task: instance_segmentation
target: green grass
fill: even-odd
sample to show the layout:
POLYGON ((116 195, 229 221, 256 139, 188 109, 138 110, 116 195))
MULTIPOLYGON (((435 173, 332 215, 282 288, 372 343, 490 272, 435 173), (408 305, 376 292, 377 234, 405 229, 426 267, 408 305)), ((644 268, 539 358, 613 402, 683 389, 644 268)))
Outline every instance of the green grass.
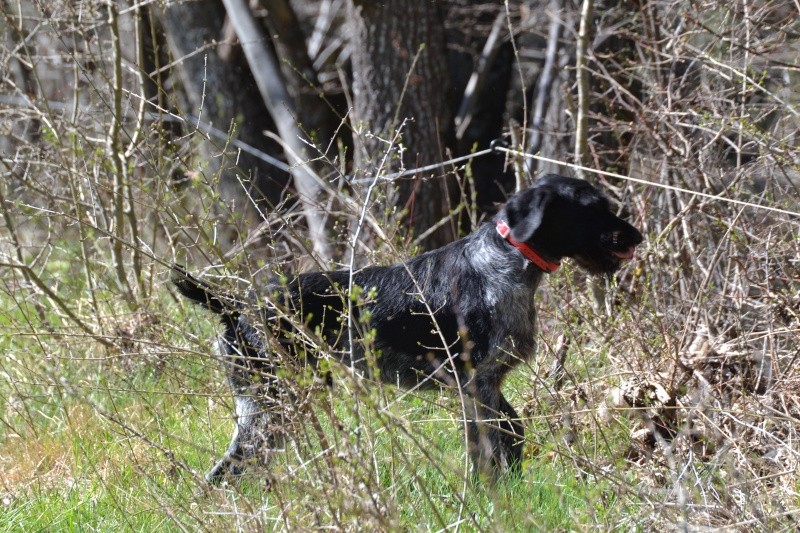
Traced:
MULTIPOLYGON (((269 466, 270 488, 257 473, 236 486, 209 489, 199 478, 225 448, 233 426, 220 363, 199 351, 215 332, 215 323, 200 311, 160 301, 181 328, 162 327, 140 332, 142 340, 129 355, 106 350, 83 338, 48 335, 5 337, 1 342, 5 379, 0 385, 0 418, 7 429, 0 438, 3 505, 0 517, 1 531, 163 531, 231 529, 309 528, 364 523, 383 529, 437 530, 458 523, 466 530, 485 529, 529 531, 569 529, 578 524, 595 524, 620 511, 606 503, 616 499, 614 484, 583 474, 547 442, 554 438, 545 424, 531 426, 529 449, 548 450, 529 455, 520 478, 502 480, 493 488, 483 481, 464 480, 465 452, 463 432, 457 419, 459 404, 452 396, 431 393, 391 400, 401 392, 389 386, 383 396, 373 395, 355 401, 345 385, 315 392, 312 410, 331 450, 323 454, 319 434, 302 428, 269 466), (331 397, 334 409, 325 408, 331 397)), ((22 326, 30 317, 25 309, 6 307, 4 327, 22 326)), ((515 402, 523 400, 517 391, 529 386, 530 378, 520 371, 512 379, 508 389, 515 402)))
MULTIPOLYGON (((538 356, 509 375, 504 392, 526 420, 525 460, 520 476, 507 476, 493 485, 470 476, 458 398, 449 392, 409 394, 389 386, 370 384, 359 394, 353 382, 335 365, 333 390, 318 385, 297 410, 283 451, 274 455, 267 469, 251 468, 242 483, 209 488, 201 479, 228 445, 233 427, 230 399, 221 362, 212 355, 217 321, 196 306, 183 305, 165 293, 134 313, 116 299, 103 295, 100 316, 94 315, 82 294, 80 275, 61 287, 85 319, 114 339, 116 348, 105 348, 58 316, 48 317, 50 330, 41 325, 35 307, 17 292, 0 293, 0 328, 13 334, 0 336, 0 501, 0 531, 246 531, 347 529, 383 531, 437 531, 441 530, 486 531, 649 530, 656 521, 671 524, 681 521, 680 509, 660 504, 674 495, 674 476, 698 472, 681 482, 691 502, 703 502, 710 489, 725 497, 725 484, 739 474, 733 461, 715 458, 708 462, 684 455, 677 467, 665 466, 657 448, 652 461, 631 456, 631 433, 641 426, 635 414, 618 411, 609 416, 600 413, 610 389, 621 382, 620 361, 640 342, 655 352, 663 350, 661 337, 642 337, 635 318, 647 314, 634 303, 616 318, 587 318, 587 307, 567 272, 551 281, 565 302, 550 300, 541 306, 558 316, 545 317, 538 356), (556 338, 562 331, 573 338, 567 365, 569 376, 562 390, 555 390, 547 375, 556 338), (582 335, 601 339, 595 344, 579 341, 582 335), (597 335, 597 323, 608 340, 597 335)), ((747 512, 781 512, 767 496, 759 496, 746 506, 747 512)))

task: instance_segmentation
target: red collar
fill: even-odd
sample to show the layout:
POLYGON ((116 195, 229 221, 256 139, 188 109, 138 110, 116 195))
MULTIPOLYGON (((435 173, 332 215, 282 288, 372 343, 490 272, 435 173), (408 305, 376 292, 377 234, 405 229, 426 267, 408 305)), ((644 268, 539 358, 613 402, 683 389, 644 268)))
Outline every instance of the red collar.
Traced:
POLYGON ((556 271, 560 265, 560 261, 551 262, 543 258, 541 254, 525 243, 517 241, 510 236, 510 229, 506 221, 498 220, 496 226, 498 233, 506 240, 515 247, 529 260, 546 273, 551 273, 556 271))

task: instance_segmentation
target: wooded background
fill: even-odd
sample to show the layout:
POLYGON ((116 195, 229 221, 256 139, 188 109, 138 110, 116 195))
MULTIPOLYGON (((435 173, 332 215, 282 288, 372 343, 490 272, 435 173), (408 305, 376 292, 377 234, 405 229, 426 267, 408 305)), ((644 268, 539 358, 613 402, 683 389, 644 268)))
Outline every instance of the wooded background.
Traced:
POLYGON ((428 249, 448 242, 477 222, 452 211, 460 203, 472 206, 478 217, 539 172, 584 173, 569 163, 716 194, 742 181, 756 194, 775 180, 797 186, 793 170, 774 166, 793 145, 798 111, 794 104, 797 15, 794 2, 725 4, 693 2, 507 2, 500 4, 462 0, 437 2, 267 1, 200 1, 107 5, 100 2, 43 5, 5 0, 4 111, 8 130, 2 140, 10 178, 21 172, 10 163, 22 160, 42 129, 38 114, 57 113, 54 126, 69 117, 76 133, 116 136, 101 143, 126 150, 111 157, 133 168, 132 175, 114 177, 117 189, 169 174, 178 189, 186 177, 199 172, 233 211, 247 213, 249 230, 260 213, 300 208, 314 252, 325 262, 336 256, 327 208, 342 202, 340 196, 359 198, 351 180, 426 166, 484 149, 501 137, 516 149, 562 162, 525 161, 526 176, 516 176, 504 153, 475 158, 467 181, 457 165, 411 174, 383 188, 381 203, 392 210, 404 233, 417 235, 428 249), (176 151, 169 169, 149 158, 168 147, 176 151))
MULTIPOLYGON (((139 443, 102 463, 134 466, 141 508, 177 506, 171 524, 193 529, 237 506, 236 496, 220 496, 209 515, 194 516, 161 482, 159 475, 192 477, 208 461, 196 439, 231 413, 222 379, 213 361, 197 369, 189 355, 208 354, 213 324, 171 300, 164 267, 178 260, 232 290, 248 290, 275 273, 392 263, 452 241, 486 220, 509 195, 548 171, 581 177, 603 186, 615 207, 647 236, 637 259, 611 280, 588 281, 568 266, 542 292, 541 351, 512 396, 526 401, 531 432, 530 460, 544 469, 554 456, 567 476, 601 487, 577 491, 587 513, 549 519, 523 511, 529 495, 502 501, 468 491, 463 475, 440 486, 425 474, 412 478, 433 514, 415 520, 406 516, 416 497, 387 487, 379 460, 360 462, 338 449, 359 468, 314 463, 324 474, 305 482, 306 500, 278 483, 269 504, 244 491, 258 525, 271 524, 273 504, 285 526, 353 528, 364 519, 375 528, 458 527, 489 528, 501 514, 521 528, 716 526, 796 529, 800 350, 800 4, 795 0, 510 1, 306 0, 73 1, 2 0, 0 24, 0 376, 0 485, 9 524, 51 514, 37 509, 75 494, 65 477, 103 488, 79 493, 80 503, 120 499, 93 450, 105 449, 108 431, 139 443), (200 428, 169 421, 176 404, 208 424, 200 428), (544 377, 553 360, 567 357, 568 375, 544 377), (193 394, 216 399, 204 415, 193 394), (610 518, 589 502, 615 502, 610 518), (360 499, 341 503, 339 482, 360 499), (450 161, 489 149, 494 141, 502 148, 467 160, 450 161), (145 392, 162 388, 166 403, 145 392)), ((352 426, 374 405, 379 419, 388 399, 361 402, 352 426)), ((297 440, 297 457, 326 457, 297 440)), ((457 454, 445 446, 435 464, 457 454)), ((412 451, 406 470, 422 461, 412 451)), ((329 440, 346 443, 348 430, 329 440)), ((529 482, 545 471, 531 467, 529 482)))

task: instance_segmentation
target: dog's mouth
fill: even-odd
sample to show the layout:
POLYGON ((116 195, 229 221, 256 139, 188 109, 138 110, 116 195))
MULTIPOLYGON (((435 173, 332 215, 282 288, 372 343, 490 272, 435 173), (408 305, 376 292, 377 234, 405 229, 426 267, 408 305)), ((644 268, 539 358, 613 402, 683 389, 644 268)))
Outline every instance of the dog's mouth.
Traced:
POLYGON ((631 235, 627 235, 620 231, 614 231, 604 235, 601 239, 602 244, 604 245, 608 254, 619 263, 634 259, 636 245, 642 242, 642 236, 634 229, 631 235))
POLYGON ((638 231, 632 229, 627 233, 620 231, 612 231, 601 234, 598 240, 593 245, 582 251, 571 256, 586 270, 593 274, 611 274, 620 268, 624 263, 634 259, 636 246, 642 242, 642 238, 638 231))
POLYGON ((635 254, 635 246, 630 246, 623 250, 611 250, 611 255, 617 258, 622 261, 626 261, 634 259, 635 254))
POLYGON ((573 257, 584 269, 593 274, 611 274, 620 268, 622 264, 635 258, 635 246, 631 246, 633 245, 617 249, 605 248, 599 248, 595 254, 576 254, 573 257))

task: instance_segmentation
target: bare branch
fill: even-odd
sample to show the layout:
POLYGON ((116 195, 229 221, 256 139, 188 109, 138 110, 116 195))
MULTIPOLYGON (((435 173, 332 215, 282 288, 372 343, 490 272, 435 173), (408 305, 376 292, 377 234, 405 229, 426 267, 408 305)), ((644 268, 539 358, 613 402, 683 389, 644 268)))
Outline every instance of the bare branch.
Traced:
POLYGON ((457 140, 462 139, 472 119, 473 109, 489 71, 503 42, 501 35, 506 15, 502 10, 497 16, 493 24, 492 29, 485 43, 482 53, 475 66, 469 81, 465 89, 463 98, 455 118, 457 140))
MULTIPOLYGON (((576 119, 574 158, 577 165, 586 165, 588 153, 588 133, 587 128, 589 104, 589 73, 586 67, 589 39, 589 32, 593 11, 593 0, 583 0, 580 18, 580 23, 576 53, 576 78, 578 90, 578 99, 576 119)), ((578 177, 585 178, 582 169, 576 169, 578 177)))
MULTIPOLYGON (((563 4, 561 0, 552 0, 549 5, 550 21, 545 59, 537 85, 536 97, 531 124, 531 136, 529 140, 528 153, 537 154, 542 146, 544 121, 549 103, 552 86, 555 76, 556 60, 562 24, 560 17, 563 4)), ((530 158, 527 162, 528 172, 533 174, 537 168, 536 159, 530 158)))
POLYGON ((222 0, 238 36, 263 99, 274 119, 279 133, 282 138, 292 150, 286 154, 292 164, 291 172, 302 203, 305 217, 309 226, 309 234, 314 251, 323 263, 331 260, 332 252, 326 235, 324 217, 318 212, 318 205, 321 191, 314 178, 306 167, 307 161, 294 157, 294 154, 307 154, 306 145, 301 141, 302 133, 297 124, 297 115, 294 104, 286 89, 281 72, 265 43, 267 38, 256 22, 245 0, 222 0))

